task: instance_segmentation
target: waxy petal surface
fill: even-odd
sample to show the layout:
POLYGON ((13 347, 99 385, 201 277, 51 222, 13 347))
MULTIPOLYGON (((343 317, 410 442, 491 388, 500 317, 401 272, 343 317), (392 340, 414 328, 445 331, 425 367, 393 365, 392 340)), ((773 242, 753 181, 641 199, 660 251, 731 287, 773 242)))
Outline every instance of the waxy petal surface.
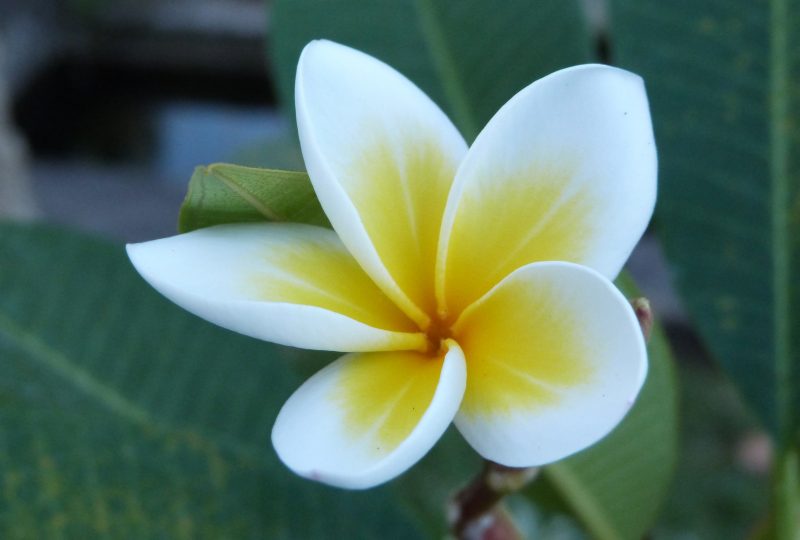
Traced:
POLYGON ((544 262, 530 264, 514 272, 466 311, 454 327, 455 337, 464 352, 468 365, 467 387, 461 409, 455 423, 468 442, 484 457, 504 465, 522 467, 546 464, 568 456, 598 441, 617 425, 632 405, 643 383, 647 369, 646 349, 638 322, 629 303, 610 281, 592 269, 570 263, 544 262))
POLYGON ((296 101, 298 128, 303 155, 314 188, 330 221, 344 243, 366 271, 389 297, 423 327, 427 324, 429 314, 434 312, 434 269, 441 222, 448 193, 458 166, 466 151, 466 145, 457 130, 436 105, 410 81, 382 62, 348 47, 325 41, 315 41, 306 46, 299 61, 296 80, 296 101))
POLYGON ((254 337, 290 346, 348 352, 353 351, 424 349, 426 341, 414 324, 374 285, 331 230, 302 224, 239 224, 211 227, 168 238, 128 246, 129 257, 140 274, 162 294, 185 309, 215 324, 254 337))
POLYGON ((585 65, 559 71, 526 87, 503 106, 479 135, 457 173, 444 218, 437 274, 437 292, 448 316, 454 317, 516 268, 535 261, 560 260, 588 265, 613 280, 645 229, 652 213, 656 194, 656 154, 647 99, 641 78, 624 70, 598 65, 585 65))
POLYGON ((447 354, 436 357, 414 352, 363 353, 346 355, 314 375, 295 392, 280 411, 272 432, 272 442, 281 460, 297 474, 336 486, 354 489, 368 488, 390 480, 407 469, 427 453, 448 427, 457 411, 463 395, 466 377, 464 357, 458 346, 451 342, 447 354))

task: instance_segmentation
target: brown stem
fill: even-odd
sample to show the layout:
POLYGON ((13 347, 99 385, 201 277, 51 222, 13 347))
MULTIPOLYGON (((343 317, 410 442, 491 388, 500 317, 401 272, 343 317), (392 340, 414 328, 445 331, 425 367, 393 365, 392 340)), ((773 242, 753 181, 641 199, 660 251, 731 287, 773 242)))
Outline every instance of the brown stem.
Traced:
POLYGON ((482 470, 476 478, 456 495, 451 502, 448 513, 448 520, 452 532, 457 538, 466 540, 481 539, 506 540, 520 537, 506 513, 495 507, 505 495, 518 491, 530 483, 537 476, 538 468, 513 468, 486 461, 482 470))

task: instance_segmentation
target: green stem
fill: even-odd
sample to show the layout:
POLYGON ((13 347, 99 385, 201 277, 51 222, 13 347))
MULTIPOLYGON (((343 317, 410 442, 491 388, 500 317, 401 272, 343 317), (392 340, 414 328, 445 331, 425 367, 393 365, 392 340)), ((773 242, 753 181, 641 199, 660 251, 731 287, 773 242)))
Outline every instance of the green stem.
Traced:
POLYGON ((796 448, 790 447, 777 455, 773 469, 772 485, 773 489, 773 528, 775 540, 800 540, 800 457, 796 448))

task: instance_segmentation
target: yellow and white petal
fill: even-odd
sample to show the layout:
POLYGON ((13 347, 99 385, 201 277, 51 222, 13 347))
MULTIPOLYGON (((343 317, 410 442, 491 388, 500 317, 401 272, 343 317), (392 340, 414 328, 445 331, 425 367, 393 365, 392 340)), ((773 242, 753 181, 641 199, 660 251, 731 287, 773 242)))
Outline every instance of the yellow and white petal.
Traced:
POLYGON ((464 140, 442 111, 418 88, 395 70, 374 58, 350 48, 327 41, 315 41, 306 46, 300 58, 296 78, 296 104, 299 135, 305 163, 316 192, 328 217, 345 244, 366 271, 395 302, 419 324, 426 325, 434 307, 433 276, 441 221, 448 193, 458 165, 467 150, 464 140))
POLYGON ((172 237, 127 246, 129 257, 140 274, 163 295, 187 310, 211 322, 246 335, 286 345, 314 349, 350 351, 425 349, 427 341, 414 324, 375 286, 331 230, 308 225, 288 224, 241 224, 216 226, 172 237))
POLYGON ((454 327, 455 338, 461 346, 468 363, 467 389, 455 423, 468 442, 485 458, 507 466, 524 467, 546 464, 568 456, 598 441, 616 426, 631 407, 644 381, 647 370, 647 359, 643 336, 631 306, 610 281, 590 268, 563 262, 532 263, 517 270, 464 312, 454 327))
POLYGON ((479 135, 457 173, 444 218, 437 275, 437 293, 453 317, 515 269, 534 261, 561 260, 588 265, 613 280, 649 223, 656 196, 657 159, 647 99, 642 79, 632 73, 603 65, 585 65, 559 71, 526 87, 503 106, 479 135))
POLYGON ((412 352, 363 353, 346 355, 314 375, 293 394, 281 410, 272 431, 272 442, 281 460, 297 474, 335 486, 353 489, 368 488, 390 480, 403 472, 425 455, 449 426, 458 409, 465 388, 466 370, 463 353, 454 342, 448 342, 448 352, 434 356, 412 352))

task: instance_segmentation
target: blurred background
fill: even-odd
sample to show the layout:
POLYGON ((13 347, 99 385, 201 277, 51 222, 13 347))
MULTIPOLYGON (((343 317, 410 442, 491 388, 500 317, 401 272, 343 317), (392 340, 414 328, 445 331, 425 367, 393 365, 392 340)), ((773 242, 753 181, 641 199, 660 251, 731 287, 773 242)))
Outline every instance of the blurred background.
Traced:
POLYGON ((12 217, 35 217, 128 241, 142 240, 174 232, 177 209, 195 164, 231 160, 267 142, 270 137, 287 130, 286 120, 277 114, 265 47, 267 8, 262 0, 161 1, 3 1, 0 14, 4 113, 3 210, 12 217))
MULTIPOLYGON (((117 245, 175 234, 178 211, 194 166, 218 161, 303 170, 297 149, 290 104, 283 108, 271 47, 274 31, 271 2, 259 0, 0 0, 0 218, 11 221, 45 223, 107 239, 117 245)), ((663 324, 677 363, 680 415, 677 472, 670 485, 661 514, 652 530, 655 538, 743 538, 757 526, 765 506, 767 477, 770 465, 770 443, 699 340, 672 285, 672 273, 655 234, 646 235, 628 267, 663 324)), ((588 0, 581 5, 593 30, 589 48, 601 59, 613 60, 613 44, 606 33, 607 14, 603 3, 588 0)), ((570 537, 569 526, 552 537, 570 537)))

